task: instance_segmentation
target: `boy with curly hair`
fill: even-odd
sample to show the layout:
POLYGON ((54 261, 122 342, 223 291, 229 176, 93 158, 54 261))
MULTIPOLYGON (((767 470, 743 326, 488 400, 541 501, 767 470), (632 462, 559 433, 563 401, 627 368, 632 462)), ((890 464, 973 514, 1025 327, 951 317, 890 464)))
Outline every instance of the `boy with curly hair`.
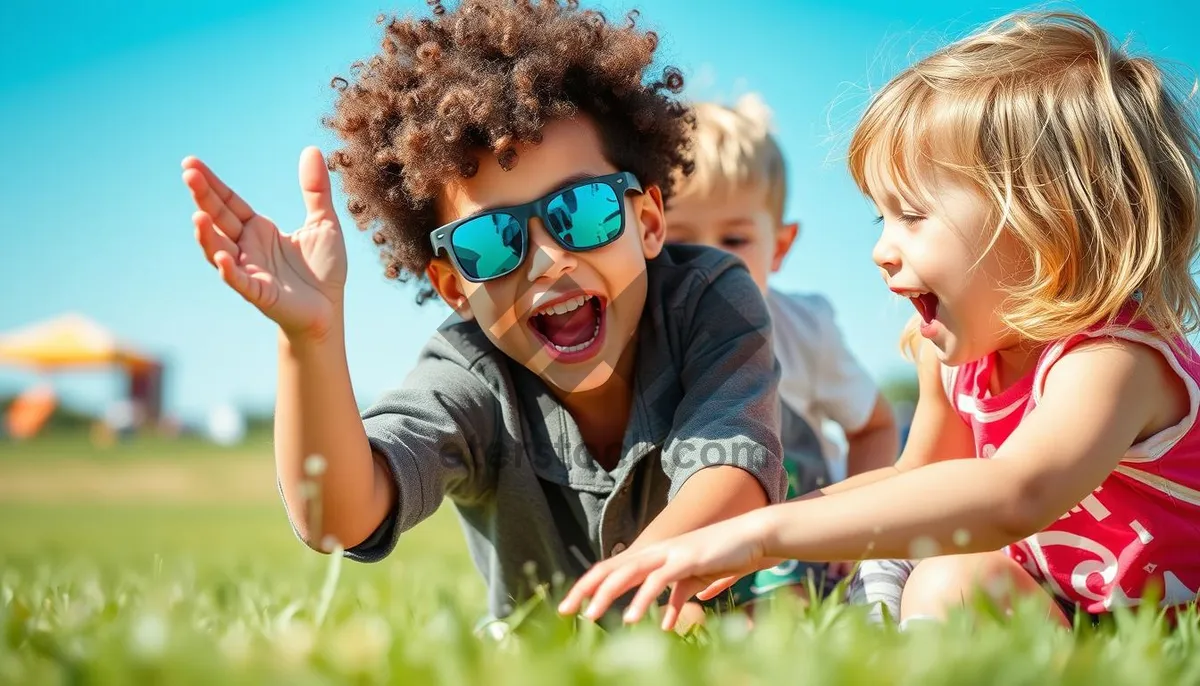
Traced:
POLYGON ((557 574, 574 579, 596 560, 781 500, 786 489, 778 432, 777 369, 770 347, 770 317, 752 278, 740 261, 713 249, 665 245, 664 209, 676 172, 689 166, 690 113, 676 99, 683 79, 670 68, 662 81, 644 81, 658 42, 654 33, 608 23, 601 14, 551 0, 465 0, 451 12, 431 1, 433 18, 387 20, 380 52, 334 82, 341 94, 328 124, 346 145, 332 154, 328 168, 340 172, 357 226, 371 230, 390 277, 420 283, 419 303, 436 294, 456 314, 431 337, 402 385, 359 415, 347 366, 342 308, 346 273, 345 246, 322 156, 314 147, 302 152, 299 173, 308 218, 297 232, 283 235, 195 158, 185 159, 183 177, 199 209, 193 217, 198 242, 225 282, 279 326, 279 376, 275 428, 277 477, 290 519, 301 539, 318 550, 330 535, 357 561, 378 561, 391 552, 401 534, 433 514, 445 496, 456 506, 473 559, 488 584, 491 616, 501 618, 557 574), (314 454, 325 458, 319 497, 307 498, 305 463, 314 454))

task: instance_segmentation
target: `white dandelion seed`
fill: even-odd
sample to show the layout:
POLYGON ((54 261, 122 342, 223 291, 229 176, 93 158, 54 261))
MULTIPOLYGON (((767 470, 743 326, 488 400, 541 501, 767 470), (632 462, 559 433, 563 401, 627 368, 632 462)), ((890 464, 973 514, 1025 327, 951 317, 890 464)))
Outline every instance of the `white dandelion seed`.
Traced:
POLYGON ((741 616, 738 614, 722 617, 718 625, 719 634, 726 641, 733 643, 741 642, 747 639, 750 635, 752 628, 751 624, 747 617, 741 616))
POLYGON ((910 557, 914 559, 924 559, 938 556, 941 552, 938 544, 932 537, 922 536, 914 539, 911 543, 909 549, 910 557))
POLYGON ((506 622, 499 620, 495 620, 486 624, 481 631, 482 635, 494 641, 499 642, 507 638, 511 632, 511 628, 506 622))
POLYGON ((304 471, 307 476, 312 477, 318 477, 324 474, 327 466, 325 458, 318 454, 313 454, 306 458, 304 462, 304 471))
POLYGON ((307 660, 315 648, 316 642, 315 632, 309 626, 296 622, 290 622, 274 635, 273 645, 275 652, 285 664, 293 665, 307 660))
POLYGON ((323 552, 331 554, 340 550, 341 550, 341 545, 337 537, 331 534, 326 534, 321 541, 321 548, 323 552))
POLYGON ((377 616, 355 618, 347 623, 335 637, 332 646, 332 656, 343 670, 349 672, 360 672, 369 668, 385 657, 391 646, 392 640, 390 628, 386 622, 377 616))
POLYGON ((977 586, 977 590, 980 591, 993 598, 1001 598, 1007 596, 1013 589, 1012 580, 1002 575, 998 575, 985 580, 977 586))
POLYGON ((163 618, 157 615, 144 615, 133 622, 129 639, 131 651, 138 656, 145 658, 152 658, 160 656, 165 650, 167 643, 167 626, 163 618))
POLYGON ((228 661, 238 664, 242 664, 248 661, 251 654, 251 644, 249 635, 244 626, 239 624, 231 629, 219 640, 218 648, 228 661))
POLYGON ((628 674, 634 671, 660 669, 667 657, 667 647, 664 632, 627 632, 616 635, 603 646, 594 659, 593 665, 595 670, 606 675, 628 674))

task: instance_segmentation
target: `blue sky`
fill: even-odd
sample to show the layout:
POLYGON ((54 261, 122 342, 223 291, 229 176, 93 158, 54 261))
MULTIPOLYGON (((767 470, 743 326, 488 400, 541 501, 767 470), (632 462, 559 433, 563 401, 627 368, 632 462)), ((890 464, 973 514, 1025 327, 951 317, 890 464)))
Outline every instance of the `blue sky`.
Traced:
MULTIPOLYGON (((378 11, 424 12, 424 0, 398 3, 218 0, 195 4, 102 0, 52 3, 8 2, 0 32, 0 130, 6 159, 0 189, 0 332, 69 311, 81 312, 168 361, 167 409, 192 420, 223 401, 265 410, 274 397, 276 342, 272 325, 221 283, 192 240, 190 199, 179 179, 179 160, 192 153, 207 161, 259 210, 290 231, 303 217, 296 177, 297 154, 308 143, 329 147, 331 137, 318 122, 333 104, 328 80, 376 48, 378 11)), ((684 69, 689 97, 731 99, 747 91, 759 91, 772 108, 790 169, 789 213, 803 225, 800 239, 775 283, 785 290, 818 290, 832 299, 851 347, 879 379, 907 372, 895 340, 912 307, 887 293, 869 257, 875 234, 870 208, 857 193, 842 162, 845 140, 869 90, 939 43, 1023 4, 1010 3, 769 0, 746 4, 714 0, 600 3, 615 18, 640 5, 643 23, 662 35, 661 60, 684 69)), ((414 306, 411 290, 385 280, 368 237, 349 229, 350 278, 347 293, 348 352, 357 395, 364 404, 404 377, 422 343, 448 312, 439 305, 414 306)), ((1200 44, 1194 39, 1200 8, 1189 0, 1148 0, 1136 3, 1087 0, 1074 5, 1142 51, 1200 69, 1200 44)), ((59 378, 64 397, 75 406, 98 408, 119 390, 110 374, 59 378)), ((0 392, 14 390, 34 379, 27 373, 0 369, 0 392)))

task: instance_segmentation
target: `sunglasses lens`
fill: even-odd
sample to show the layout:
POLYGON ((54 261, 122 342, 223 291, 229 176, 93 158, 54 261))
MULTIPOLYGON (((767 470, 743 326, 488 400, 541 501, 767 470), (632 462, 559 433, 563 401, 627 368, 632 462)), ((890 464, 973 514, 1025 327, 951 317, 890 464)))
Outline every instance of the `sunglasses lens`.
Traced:
POLYGON ((462 271, 470 278, 481 280, 496 278, 510 272, 518 266, 522 255, 522 232, 519 222, 510 214, 496 213, 482 216, 463 223, 456 228, 451 237, 451 247, 462 271))
POLYGON ((578 250, 586 250, 602 246, 617 238, 624 228, 622 198, 606 183, 591 183, 572 188, 556 196, 547 206, 547 228, 556 234, 563 243, 578 250))

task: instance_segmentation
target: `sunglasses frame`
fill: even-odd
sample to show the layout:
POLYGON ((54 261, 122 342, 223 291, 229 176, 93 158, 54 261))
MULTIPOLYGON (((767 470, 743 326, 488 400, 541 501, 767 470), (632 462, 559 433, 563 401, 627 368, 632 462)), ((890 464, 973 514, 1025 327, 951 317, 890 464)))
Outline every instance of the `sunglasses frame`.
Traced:
POLYGON ((467 280, 474 283, 481 283, 502 278, 518 270, 528 256, 530 239, 529 220, 535 217, 540 218, 546 231, 559 246, 571 252, 585 252, 601 248, 612 243, 621 237, 626 229, 627 212, 624 198, 629 191, 644 192, 638 179, 630 172, 624 171, 581 179, 534 200, 516 205, 488 209, 441 226, 430 233, 430 240, 435 258, 444 251, 448 256, 456 270, 467 280), (583 248, 566 244, 549 226, 547 215, 549 204, 563 194, 573 189, 598 183, 609 186, 616 194, 619 200, 620 229, 612 238, 596 245, 583 248), (484 278, 471 277, 462 267, 452 245, 453 234, 463 224, 494 214, 505 214, 515 218, 521 230, 521 252, 515 267, 497 275, 484 278))

